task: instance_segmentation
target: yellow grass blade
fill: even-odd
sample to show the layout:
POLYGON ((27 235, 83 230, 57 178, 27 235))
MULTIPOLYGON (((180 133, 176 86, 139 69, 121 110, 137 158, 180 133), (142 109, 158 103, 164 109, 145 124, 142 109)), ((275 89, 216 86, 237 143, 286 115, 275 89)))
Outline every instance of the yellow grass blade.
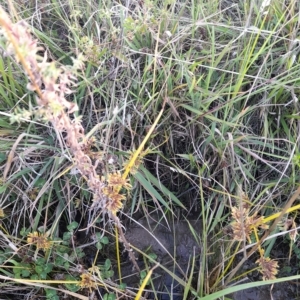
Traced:
POLYGON ((144 279, 142 284, 137 294, 136 295, 135 300, 140 300, 142 296, 142 293, 153 272, 153 270, 159 265, 154 266, 150 271, 149 271, 147 275, 144 279))
POLYGON ((154 130, 161 117, 164 110, 165 101, 163 104, 163 107, 159 114, 155 120, 149 131, 142 142, 139 147, 134 153, 132 156, 131 160, 128 163, 125 168, 125 170, 122 177, 125 179, 126 179, 131 170, 134 166, 137 159, 139 155, 142 151, 146 143, 150 137, 154 130))

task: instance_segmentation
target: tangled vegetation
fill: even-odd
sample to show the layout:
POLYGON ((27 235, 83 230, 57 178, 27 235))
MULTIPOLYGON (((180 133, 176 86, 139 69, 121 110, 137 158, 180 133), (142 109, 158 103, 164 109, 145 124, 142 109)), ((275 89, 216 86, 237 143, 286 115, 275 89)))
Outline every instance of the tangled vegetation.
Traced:
POLYGON ((1 174, 0 197, 0 295, 7 299, 99 299, 172 299, 172 293, 160 297, 153 280, 157 269, 163 269, 184 288, 180 299, 220 299, 237 291, 251 287, 300 279, 297 274, 299 265, 298 237, 300 181, 299 122, 299 82, 300 12, 298 1, 240 1, 236 0, 162 1, 84 1, 80 0, 0 1, 0 36, 1 40, 0 73, 0 162, 1 174), (126 231, 131 221, 138 221, 137 215, 150 219, 154 210, 158 211, 164 221, 186 220, 202 251, 189 254, 189 268, 181 277, 158 260, 157 254, 138 249, 127 240, 126 231), (127 261, 139 278, 136 288, 126 283, 125 265, 127 261), (191 220, 201 221, 201 232, 191 227, 191 220), (137 252, 142 253, 143 265, 137 259, 137 252), (253 283, 243 283, 250 278, 253 283))

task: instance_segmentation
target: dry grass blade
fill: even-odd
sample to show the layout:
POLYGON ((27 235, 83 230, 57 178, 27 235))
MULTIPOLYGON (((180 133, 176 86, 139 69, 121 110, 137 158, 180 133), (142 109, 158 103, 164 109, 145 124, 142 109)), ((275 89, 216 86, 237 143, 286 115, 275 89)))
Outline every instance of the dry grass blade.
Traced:
MULTIPOLYGON (((4 280, 6 280, 10 282, 17 282, 22 284, 31 286, 47 288, 48 289, 52 289, 58 291, 76 298, 77 299, 86 300, 90 299, 88 297, 72 292, 68 290, 55 288, 50 285, 45 285, 41 283, 44 282, 48 282, 49 284, 54 283, 67 283, 67 282, 48 280, 50 281, 43 281, 20 279, 11 278, 6 276, 0 275, 0 278, 4 280)), ((73 283, 78 283, 77 281, 73 283)))
POLYGON ((7 176, 10 169, 12 163, 14 159, 14 156, 16 152, 16 149, 21 140, 27 135, 26 133, 22 133, 17 139, 14 143, 12 149, 11 149, 7 158, 6 164, 5 168, 3 172, 3 180, 6 181, 7 176))

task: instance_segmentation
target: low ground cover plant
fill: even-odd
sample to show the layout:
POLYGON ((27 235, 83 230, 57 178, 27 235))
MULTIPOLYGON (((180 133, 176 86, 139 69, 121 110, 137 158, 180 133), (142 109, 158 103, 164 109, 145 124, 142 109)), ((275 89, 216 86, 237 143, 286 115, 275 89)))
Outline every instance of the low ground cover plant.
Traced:
MULTIPOLYGON (((258 3, 239 1, 80 1, 11 1, 0 3, 1 54, 0 61, 0 160, 1 166, 0 207, 0 267, 1 293, 4 297, 60 299, 143 299, 152 298, 171 299, 173 293, 161 297, 155 282, 156 271, 159 267, 184 288, 180 299, 219 299, 238 290, 254 286, 297 280, 298 257, 299 166, 299 37, 299 5, 295 0, 287 3, 277 0, 258 3), (143 254, 144 264, 138 264, 136 253, 146 249, 135 249, 126 239, 126 226, 138 215, 150 218, 156 209, 167 222, 201 220, 201 233, 190 227, 191 234, 198 240, 202 252, 191 255, 187 272, 182 278, 159 262, 157 253, 151 253, 151 245, 143 254), (128 260, 137 274, 137 288, 125 283, 124 265, 128 260), (249 277, 254 283, 242 284, 249 277), (244 271, 247 263, 252 266, 244 271)), ((173 254, 174 263, 179 259, 173 254)))

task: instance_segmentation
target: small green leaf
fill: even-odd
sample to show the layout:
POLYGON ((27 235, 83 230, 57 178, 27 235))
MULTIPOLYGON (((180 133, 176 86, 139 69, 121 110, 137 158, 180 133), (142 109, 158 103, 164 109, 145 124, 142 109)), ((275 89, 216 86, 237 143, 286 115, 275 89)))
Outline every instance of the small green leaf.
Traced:
POLYGON ((154 260, 156 260, 157 259, 157 255, 154 253, 149 253, 148 256, 154 260))
POLYGON ((59 266, 63 265, 65 260, 61 257, 59 256, 57 257, 56 257, 55 261, 55 265, 58 266, 59 266))
POLYGON ((26 227, 23 227, 20 232, 20 235, 23 237, 27 236, 30 231, 31 230, 24 228, 26 227))
POLYGON ((38 265, 36 265, 35 268, 36 273, 40 275, 44 270, 44 268, 42 266, 38 265))
POLYGON ((30 271, 26 269, 23 269, 21 273, 22 277, 26 277, 25 278, 30 276, 30 271))
POLYGON ((65 268, 66 269, 68 270, 70 268, 70 264, 67 260, 63 265, 65 268))
POLYGON ((71 232, 65 232, 63 235, 63 240, 66 241, 70 241, 72 234, 71 232))
POLYGON ((64 246, 59 246, 57 249, 58 252, 62 254, 67 253, 69 251, 68 247, 64 246))
POLYGON ((144 270, 140 272, 140 278, 143 279, 147 276, 147 272, 144 270))
POLYGON ((49 263, 48 264, 47 263, 44 269, 44 270, 46 273, 50 273, 51 272, 53 268, 53 264, 49 263))
POLYGON ((105 276, 107 279, 112 277, 114 275, 114 271, 112 270, 110 270, 106 272, 106 276, 105 276))
POLYGON ((46 298, 49 300, 59 300, 59 298, 57 294, 57 291, 55 290, 49 289, 45 289, 46 294, 46 298))
POLYGON ((46 262, 44 258, 41 257, 37 259, 36 262, 38 265, 44 266, 46 262))
POLYGON ((101 238, 100 241, 101 243, 105 245, 109 243, 109 241, 108 237, 105 236, 101 238))
POLYGON ((82 249, 77 249, 75 250, 77 258, 81 258, 85 257, 85 254, 82 249))
POLYGON ((33 274, 30 278, 32 280, 39 280, 39 276, 37 274, 33 274))
POLYGON ((103 249, 102 248, 102 244, 99 242, 96 243, 96 248, 99 250, 103 249))
MULTIPOLYGON (((72 284, 66 283, 65 285, 67 289, 73 292, 77 292, 80 288, 78 285, 71 283, 72 284)), ((74 281, 79 280, 74 277, 70 275, 67 275, 66 277, 66 281, 74 281)))
POLYGON ((18 273, 19 277, 21 273, 21 268, 19 267, 15 267, 13 268, 13 272, 16 276, 18 273))
POLYGON ((52 289, 45 289, 46 295, 46 296, 50 298, 57 295, 57 291, 52 289))
POLYGON ((115 295, 110 293, 111 294, 105 294, 103 298, 103 300, 115 300, 116 298, 116 296, 115 295))
POLYGON ((40 278, 42 279, 46 279, 47 277, 47 273, 44 271, 40 273, 40 278))
POLYGON ((68 231, 72 231, 78 227, 78 223, 75 221, 73 222, 67 226, 68 231))
POLYGON ((106 259, 104 266, 105 270, 109 270, 111 266, 111 261, 108 259, 106 259))

